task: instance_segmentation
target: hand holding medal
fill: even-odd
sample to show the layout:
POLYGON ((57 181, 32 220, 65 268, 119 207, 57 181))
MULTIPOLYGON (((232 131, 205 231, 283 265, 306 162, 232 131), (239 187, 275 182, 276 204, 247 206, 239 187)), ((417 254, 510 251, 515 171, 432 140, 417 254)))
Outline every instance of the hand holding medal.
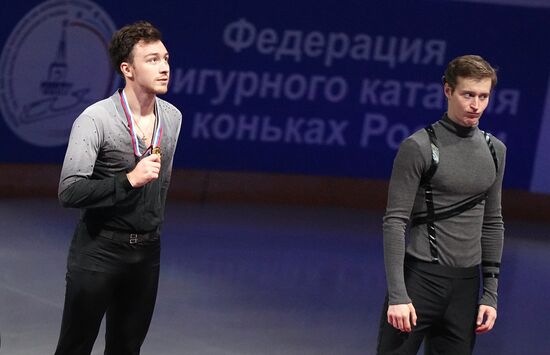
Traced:
POLYGON ((153 147, 152 152, 152 154, 157 154, 161 159, 161 150, 160 146, 155 146, 157 147, 153 147))
POLYGON ((160 146, 162 137, 162 126, 160 118, 158 116, 158 110, 155 106, 156 117, 154 131, 151 144, 145 151, 140 151, 139 141, 138 137, 134 129, 135 123, 125 95, 124 90, 120 90, 120 98, 123 109, 127 119, 133 146, 134 154, 136 158, 136 165, 133 170, 127 173, 128 180, 134 188, 143 186, 148 183, 159 178, 161 165, 160 161, 161 157, 161 150, 160 146))

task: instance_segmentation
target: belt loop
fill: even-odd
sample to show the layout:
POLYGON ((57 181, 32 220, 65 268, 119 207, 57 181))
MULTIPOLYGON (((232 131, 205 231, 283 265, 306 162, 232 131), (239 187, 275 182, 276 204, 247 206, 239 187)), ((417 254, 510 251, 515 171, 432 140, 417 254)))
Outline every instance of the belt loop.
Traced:
POLYGON ((131 233, 129 239, 129 244, 136 244, 138 241, 138 235, 134 233, 131 233))

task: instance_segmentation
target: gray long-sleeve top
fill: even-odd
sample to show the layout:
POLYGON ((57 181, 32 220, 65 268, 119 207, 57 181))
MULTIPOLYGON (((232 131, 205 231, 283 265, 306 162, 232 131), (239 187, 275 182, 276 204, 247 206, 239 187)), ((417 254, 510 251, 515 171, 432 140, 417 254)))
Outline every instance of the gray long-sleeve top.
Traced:
MULTIPOLYGON (((493 159, 483 135, 477 127, 469 128, 459 126, 445 116, 433 125, 438 140, 440 161, 438 168, 431 180, 435 212, 443 211, 468 198, 486 191, 488 195, 485 201, 458 215, 435 222, 439 263, 443 265, 455 267, 471 267, 488 261, 492 266, 483 266, 484 273, 498 274, 502 253, 504 228, 501 210, 501 190, 504 171, 506 148, 502 142, 492 136, 499 166, 498 174, 495 170, 493 159)), ((405 287, 403 268, 405 252, 421 260, 431 261, 431 257, 426 225, 422 224, 408 228, 411 215, 426 211, 426 206, 423 188, 419 186, 422 175, 431 165, 431 156, 432 152, 428 135, 425 130, 419 130, 402 142, 395 158, 389 187, 387 207, 383 222, 384 254, 389 300, 389 304, 405 304, 411 302, 405 287)), ((483 292, 480 303, 497 308, 498 279, 494 277, 484 277, 483 292)))
MULTIPOLYGON (((133 148, 129 125, 122 106, 118 90, 110 97, 88 107, 75 121, 72 128, 61 174, 58 193, 63 206, 83 209, 81 219, 87 224, 99 229, 103 228, 131 232, 148 232, 160 229, 164 216, 164 210, 167 191, 170 180, 174 154, 181 125, 181 112, 166 101, 156 98, 156 106, 157 116, 162 128, 162 136, 160 144, 162 152, 160 177, 140 188, 133 189, 125 175, 136 166, 136 159, 133 148)), ((147 148, 140 141, 140 148, 143 152, 147 148)))

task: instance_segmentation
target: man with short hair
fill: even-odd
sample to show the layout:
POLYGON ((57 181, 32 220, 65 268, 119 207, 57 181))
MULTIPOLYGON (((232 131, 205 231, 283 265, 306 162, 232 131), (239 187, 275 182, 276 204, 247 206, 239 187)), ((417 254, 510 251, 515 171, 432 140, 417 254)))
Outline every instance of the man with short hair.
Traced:
POLYGON ((112 96, 88 107, 75 121, 72 128, 59 183, 59 200, 64 207, 80 208, 82 212, 70 246, 66 278, 66 294, 60 336, 55 355, 90 354, 103 317, 106 313, 106 334, 105 355, 138 355, 153 314, 158 285, 160 258, 160 235, 174 154, 181 125, 181 112, 172 105, 156 96, 167 92, 170 72, 167 50, 161 40, 161 32, 148 22, 138 22, 122 28, 113 35, 109 51, 114 68, 125 80, 125 87, 116 91, 112 96))
POLYGON ((479 119, 488 105, 491 92, 497 81, 496 70, 486 61, 477 55, 466 55, 454 59, 448 64, 443 80, 448 109, 441 120, 413 134, 402 143, 395 159, 389 186, 387 207, 383 222, 384 254, 388 291, 381 320, 377 354, 416 354, 424 339, 426 354, 472 354, 476 334, 488 332, 493 328, 497 314, 497 290, 504 230, 501 208, 501 192, 505 161, 506 147, 502 142, 478 128, 479 119), (480 267, 483 274, 483 292, 479 299, 480 267), (408 227, 408 244, 405 236, 408 227))

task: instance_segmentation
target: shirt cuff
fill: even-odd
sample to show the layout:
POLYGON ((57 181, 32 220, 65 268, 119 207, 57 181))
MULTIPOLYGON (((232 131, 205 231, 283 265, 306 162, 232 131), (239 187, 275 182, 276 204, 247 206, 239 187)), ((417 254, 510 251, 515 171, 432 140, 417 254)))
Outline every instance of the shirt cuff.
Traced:
POLYGON ((124 172, 117 174, 115 177, 115 189, 118 191, 124 191, 124 193, 126 193, 134 189, 129 181, 125 172, 124 172))

